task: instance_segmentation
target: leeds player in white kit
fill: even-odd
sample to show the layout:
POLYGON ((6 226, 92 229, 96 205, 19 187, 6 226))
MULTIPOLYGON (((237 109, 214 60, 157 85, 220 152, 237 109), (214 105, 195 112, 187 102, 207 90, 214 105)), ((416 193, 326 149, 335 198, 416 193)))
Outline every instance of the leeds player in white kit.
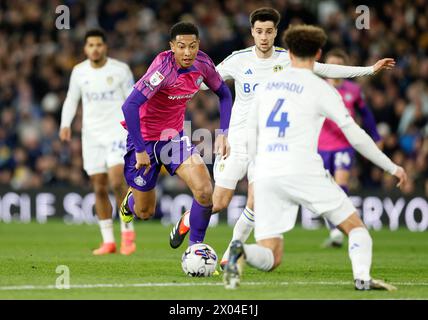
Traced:
MULTIPOLYGON (((291 63, 288 51, 282 48, 273 46, 277 33, 277 27, 280 20, 280 13, 272 8, 264 7, 255 10, 250 14, 251 32, 255 42, 254 46, 234 52, 221 63, 216 68, 224 80, 234 80, 235 92, 236 94, 230 122, 228 137, 231 148, 231 155, 225 159, 217 159, 214 168, 215 189, 213 195, 213 213, 218 212, 228 207, 237 184, 246 174, 249 183, 247 203, 234 228, 232 241, 239 239, 245 243, 254 227, 253 183, 254 175, 253 164, 248 160, 246 134, 246 128, 249 106, 253 100, 254 94, 261 82, 284 69, 291 63)), ((374 66, 364 67, 357 67, 315 63, 314 72, 322 76, 332 78, 349 78, 370 75, 382 69, 391 67, 395 62, 391 59, 381 59, 374 66)), ((227 262, 228 250, 226 250, 221 261, 222 266, 227 262)), ((202 85, 202 89, 209 89, 202 85)), ((185 223, 185 219, 181 220, 185 223)))
MULTIPOLYGON (((105 34, 100 30, 95 29, 87 32, 85 36, 85 45, 84 49, 87 59, 74 67, 71 76, 67 96, 62 109, 60 136, 61 141, 71 141, 71 124, 76 112, 80 98, 82 101, 83 118, 82 135, 82 148, 84 169, 90 178, 95 192, 95 207, 98 218, 103 240, 101 247, 93 251, 94 256, 117 252, 113 231, 112 208, 108 193, 111 186, 117 204, 126 196, 127 187, 123 175, 123 169, 126 140, 126 132, 119 122, 124 119, 121 106, 131 91, 134 83, 133 75, 127 64, 111 58, 107 57, 107 47, 105 34)), ((128 224, 121 223, 122 239, 120 252, 125 255, 131 254, 136 250, 135 239, 135 233, 132 223, 128 224)))
POLYGON ((312 26, 296 26, 288 29, 284 37, 286 43, 290 51, 292 66, 268 79, 257 91, 248 116, 248 149, 250 161, 255 158, 254 192, 255 196, 255 211, 259 213, 255 218, 255 236, 257 244, 245 245, 239 240, 232 242, 228 263, 225 268, 224 280, 227 288, 234 288, 239 284, 240 258, 244 258, 248 264, 261 270, 268 271, 272 270, 280 264, 283 252, 283 241, 282 234, 292 229, 295 223, 299 204, 309 209, 313 212, 326 218, 349 236, 349 255, 352 265, 355 288, 359 290, 379 289, 394 290, 394 287, 379 280, 373 280, 370 275, 372 251, 372 239, 348 197, 324 168, 322 159, 317 151, 318 138, 325 118, 330 118, 340 127, 348 140, 357 151, 389 173, 399 178, 399 187, 406 182, 407 177, 403 169, 395 164, 379 150, 374 142, 354 121, 348 112, 339 93, 325 81, 313 73, 313 64, 321 55, 321 47, 325 44, 327 37, 322 29, 312 26))

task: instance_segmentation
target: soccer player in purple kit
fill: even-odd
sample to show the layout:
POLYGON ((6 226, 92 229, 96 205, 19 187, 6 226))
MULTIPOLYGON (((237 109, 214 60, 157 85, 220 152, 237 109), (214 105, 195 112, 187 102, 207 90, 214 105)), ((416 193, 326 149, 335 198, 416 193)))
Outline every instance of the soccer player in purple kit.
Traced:
MULTIPOLYGON (((326 119, 323 126, 319 137, 318 146, 318 152, 321 156, 323 160, 325 169, 329 171, 334 178, 337 184, 348 194, 349 193, 348 184, 351 170, 355 154, 355 151, 344 135, 339 127, 330 119, 326 119)), ((372 139, 378 144, 381 138, 377 130, 375 120, 372 113, 365 103, 361 87, 353 81, 341 79, 326 79, 330 84, 335 87, 341 96, 347 109, 354 119, 357 113, 361 116, 363 126, 372 139)), ((330 231, 328 239, 323 243, 323 247, 341 247, 344 237, 343 233, 328 221, 326 221, 330 231)), ((328 64, 347 65, 349 59, 346 53, 340 49, 333 49, 326 54, 325 63, 328 64)))
POLYGON ((183 128, 186 103, 197 93, 202 82, 209 86, 212 91, 216 93, 220 101, 220 128, 224 131, 216 137, 214 152, 227 157, 229 149, 226 133, 229 125, 232 105, 232 97, 229 89, 216 70, 214 64, 207 54, 199 50, 199 31, 193 23, 179 22, 170 29, 170 50, 162 52, 156 57, 144 76, 135 84, 133 90, 122 107, 125 119, 124 125, 128 131, 127 146, 124 174, 130 188, 120 207, 120 217, 125 222, 132 221, 134 214, 143 219, 147 219, 154 215, 156 202, 155 185, 162 164, 170 174, 175 174, 183 179, 192 192, 194 197, 189 216, 190 230, 189 245, 203 241, 212 212, 212 187, 210 174, 200 155, 187 137, 183 135, 183 128))

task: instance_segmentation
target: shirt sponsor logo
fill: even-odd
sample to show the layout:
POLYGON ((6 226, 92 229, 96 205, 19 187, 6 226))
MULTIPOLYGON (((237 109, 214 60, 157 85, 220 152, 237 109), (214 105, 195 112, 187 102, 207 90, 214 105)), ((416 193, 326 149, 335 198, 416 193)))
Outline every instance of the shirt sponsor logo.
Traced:
POLYGON ((173 100, 186 99, 190 99, 196 94, 194 93, 190 94, 180 95, 172 96, 168 96, 168 99, 173 100))
POLYGON ((255 91, 256 87, 260 84, 258 83, 253 83, 255 84, 247 83, 243 83, 243 89, 244 93, 250 93, 251 91, 255 91))
POLYGON ((142 187, 142 186, 146 185, 146 181, 140 176, 138 176, 134 178, 134 183, 137 185, 142 187))
POLYGON ((149 81, 152 86, 156 86, 160 84, 164 79, 165 77, 158 71, 156 71, 156 72, 152 74, 149 81))
POLYGON ((85 95, 88 102, 97 101, 112 101, 115 99, 114 92, 116 91, 112 90, 111 91, 97 92, 86 92, 85 95))

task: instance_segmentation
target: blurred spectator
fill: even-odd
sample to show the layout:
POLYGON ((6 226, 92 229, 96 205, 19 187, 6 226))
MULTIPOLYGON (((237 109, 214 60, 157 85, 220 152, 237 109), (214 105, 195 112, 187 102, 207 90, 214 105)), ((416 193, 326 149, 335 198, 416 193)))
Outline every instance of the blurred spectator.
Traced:
MULTIPOLYGON (((74 136, 68 149, 58 141, 58 124, 72 66, 85 59, 81 50, 85 29, 101 25, 108 33, 109 55, 130 64, 136 79, 142 76, 157 53, 169 49, 169 27, 179 20, 190 20, 199 26, 201 38, 201 49, 207 52, 217 64, 233 51, 252 45, 248 14, 259 6, 273 6, 282 13, 276 45, 280 45, 280 34, 291 23, 316 23, 324 27, 329 37, 325 52, 334 47, 345 48, 355 65, 370 65, 383 56, 396 58, 396 69, 375 76, 356 79, 363 87, 369 105, 373 111, 383 139, 382 145, 385 152, 406 168, 413 179, 406 188, 406 192, 424 192, 428 197, 428 0, 402 1, 379 1, 370 6, 370 29, 358 30, 355 26, 357 1, 261 0, 209 0, 196 2, 189 0, 136 1, 102 0, 90 1, 78 0, 65 2, 71 12, 71 30, 59 30, 55 29, 55 7, 61 3, 57 1, 0 1, 0 144, 0 185, 19 189, 46 186, 71 186, 86 188, 89 182, 82 169, 80 136, 81 132, 81 109, 72 125, 74 136)), ((199 92, 189 104, 186 116, 191 121, 192 133, 201 127, 213 131, 220 125, 217 99, 211 92, 199 92)), ((394 180, 364 159, 359 157, 351 177, 351 191, 372 187, 390 191, 395 188, 394 180)), ((185 189, 178 180, 167 178, 162 185, 169 189, 185 189)), ((247 188, 244 181, 238 185, 238 191, 247 188)))

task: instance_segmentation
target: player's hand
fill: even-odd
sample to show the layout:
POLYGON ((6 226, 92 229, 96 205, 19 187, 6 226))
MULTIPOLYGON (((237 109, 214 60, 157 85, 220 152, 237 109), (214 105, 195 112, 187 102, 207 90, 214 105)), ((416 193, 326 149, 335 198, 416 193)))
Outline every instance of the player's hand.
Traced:
POLYGON ((147 167, 146 168, 144 172, 143 175, 146 175, 149 171, 151 166, 150 162, 150 158, 146 151, 142 152, 136 152, 136 163, 135 167, 138 171, 139 170, 143 167, 147 167))
POLYGON ((401 189, 407 182, 408 178, 406 173, 402 167, 398 166, 398 167, 394 175, 395 176, 399 179, 399 181, 396 186, 400 188, 401 189))
POLYGON ((385 58, 380 60, 379 60, 373 65, 375 74, 384 69, 389 70, 393 68, 394 68, 396 63, 394 59, 390 58, 385 58))
POLYGON ((219 134, 216 139, 215 142, 214 148, 214 152, 217 156, 217 154, 221 155, 223 159, 227 158, 229 156, 230 152, 230 146, 228 142, 227 136, 222 134, 219 134))
POLYGON ((71 141, 71 128, 69 127, 64 127, 62 128, 61 128, 59 133, 59 137, 62 142, 67 142, 71 141))

